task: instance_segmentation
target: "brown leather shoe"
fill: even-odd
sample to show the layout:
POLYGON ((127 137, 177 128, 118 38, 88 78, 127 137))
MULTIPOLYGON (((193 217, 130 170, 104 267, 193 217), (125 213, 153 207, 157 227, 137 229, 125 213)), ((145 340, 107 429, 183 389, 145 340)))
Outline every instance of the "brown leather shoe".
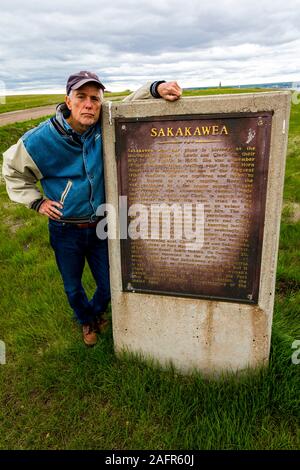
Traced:
POLYGON ((104 333, 109 323, 109 321, 101 316, 102 317, 98 317, 95 322, 95 328, 98 333, 104 333))
POLYGON ((88 346, 94 346, 97 342, 97 335, 95 330, 93 326, 89 324, 85 324, 82 329, 83 333, 83 339, 84 343, 88 346))

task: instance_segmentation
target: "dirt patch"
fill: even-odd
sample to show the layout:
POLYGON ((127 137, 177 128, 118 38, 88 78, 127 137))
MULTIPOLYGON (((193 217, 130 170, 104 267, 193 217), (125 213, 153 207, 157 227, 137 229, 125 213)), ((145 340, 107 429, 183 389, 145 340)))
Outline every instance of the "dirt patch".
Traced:
POLYGON ((11 202, 4 202, 3 204, 2 202, 2 207, 6 209, 9 209, 15 205, 15 203, 11 202))
POLYGON ((293 203, 289 202, 284 204, 284 209, 287 209, 289 214, 288 215, 289 222, 294 223, 296 223, 300 221, 300 203, 293 203))
POLYGON ((300 220, 300 204, 298 203, 293 203, 292 206, 293 213, 292 220, 294 222, 299 222, 300 220))
POLYGON ((284 295, 299 292, 300 288, 300 282, 296 280, 291 279, 285 280, 287 279, 278 279, 276 283, 276 293, 284 295))
POLYGON ((6 218, 4 221, 5 225, 7 225, 8 226, 11 233, 15 234, 18 230, 20 228, 25 226, 26 224, 26 222, 19 220, 15 220, 11 218, 6 218))

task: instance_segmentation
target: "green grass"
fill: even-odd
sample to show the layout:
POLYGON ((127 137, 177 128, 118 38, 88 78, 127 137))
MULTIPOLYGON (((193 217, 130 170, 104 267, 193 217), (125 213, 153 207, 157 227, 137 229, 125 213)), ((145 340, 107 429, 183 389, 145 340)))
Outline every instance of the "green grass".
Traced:
MULTIPOLYGON (((299 405, 300 365, 291 364, 292 342, 300 336, 299 320, 300 306, 299 282, 300 278, 300 222, 292 222, 291 207, 287 205, 282 219, 270 365, 264 370, 255 370, 239 376, 222 377, 217 381, 205 379, 200 374, 184 377, 172 369, 165 370, 132 356, 117 358, 113 351, 112 330, 108 329, 95 348, 89 349, 82 344, 80 332, 72 319, 49 243, 46 219, 8 200, 2 181, 0 187, 0 277, 0 339, 5 341, 7 350, 7 365, 0 365, 0 449, 192 449, 299 449, 299 405)), ((292 108, 285 192, 286 203, 300 202, 294 188, 300 184, 296 174, 300 159, 299 132, 296 121, 300 110, 295 106, 292 108)), ((0 153, 4 150, 28 129, 41 120, 23 123, 0 128, 0 153)), ((84 283, 91 296, 95 284, 87 268, 84 274, 84 283)))
MULTIPOLYGON (((54 105, 64 101, 65 95, 63 94, 52 94, 48 95, 19 95, 7 96, 4 104, 0 104, 0 114, 2 113, 25 109, 36 107, 51 105, 54 105)), ((105 92, 105 98, 111 100, 117 100, 129 94, 131 92, 128 90, 121 92, 105 92)))
POLYGON ((273 91, 275 90, 273 89, 261 88, 238 88, 220 87, 216 87, 214 88, 200 89, 196 90, 190 89, 183 90, 183 96, 202 96, 211 95, 226 94, 231 93, 229 94, 251 93, 273 91))
POLYGON ((6 104, 0 104, 0 113, 2 113, 42 106, 53 105, 60 103, 64 100, 64 95, 56 94, 51 94, 49 95, 22 95, 6 96, 6 104))
POLYGON ((107 100, 115 101, 116 100, 118 101, 123 99, 126 96, 132 93, 130 90, 124 90, 126 91, 118 92, 104 92, 104 98, 107 100))
MULTIPOLYGON (((61 94, 48 94, 43 95, 20 95, 6 96, 6 104, 0 104, 0 114, 2 113, 30 108, 57 104, 65 100, 64 99, 65 95, 61 94)), ((201 90, 184 90, 183 96, 207 95, 211 94, 238 93, 260 92, 267 91, 266 89, 238 89, 218 88, 213 89, 201 90)), ((114 101, 116 100, 120 100, 131 93, 129 89, 121 92, 104 92, 105 99, 114 101)))
MULTIPOLYGON (((0 104, 0 114, 2 113, 30 108, 57 104, 64 101, 65 94, 46 94, 44 95, 20 95, 6 96, 6 104, 0 104)), ((238 89, 216 88, 215 89, 201 90, 184 90, 184 96, 200 95, 215 94, 222 94, 230 92, 233 93, 241 93, 250 92, 267 91, 264 89, 238 89)), ((104 92, 105 99, 112 100, 119 100, 131 93, 129 89, 121 92, 104 92)))
MULTIPOLYGON (((291 121, 290 131, 289 136, 288 155, 286 167, 285 181, 284 196, 285 201, 291 202, 300 203, 300 159, 299 155, 300 141, 300 127, 297 128, 293 121, 291 121)), ((292 110, 291 118, 298 122, 300 121, 300 115, 292 110)))

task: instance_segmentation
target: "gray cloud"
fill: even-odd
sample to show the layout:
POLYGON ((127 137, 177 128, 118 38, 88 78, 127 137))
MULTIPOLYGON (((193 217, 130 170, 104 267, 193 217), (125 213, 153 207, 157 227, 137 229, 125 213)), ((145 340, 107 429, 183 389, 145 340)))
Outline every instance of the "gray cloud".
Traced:
POLYGON ((221 80, 227 84, 299 79, 300 13, 300 0, 273 1, 265 0, 252 0, 251 4, 234 0, 208 2, 204 4, 194 0, 163 0, 154 5, 149 1, 128 0, 124 1, 61 1, 10 0, 1 6, 0 78, 9 90, 62 89, 68 75, 76 70, 89 69, 98 72, 109 88, 135 88, 149 79, 161 78, 170 79, 175 78, 184 86, 199 86, 216 84, 221 80))

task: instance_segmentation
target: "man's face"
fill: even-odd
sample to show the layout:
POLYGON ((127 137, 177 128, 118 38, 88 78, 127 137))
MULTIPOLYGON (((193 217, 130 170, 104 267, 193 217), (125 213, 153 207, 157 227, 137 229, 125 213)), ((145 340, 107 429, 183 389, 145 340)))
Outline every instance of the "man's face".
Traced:
POLYGON ((101 105, 102 90, 98 87, 96 85, 88 83, 76 90, 72 90, 71 96, 66 96, 66 103, 71 113, 71 117, 67 120, 74 129, 80 132, 87 130, 87 129, 98 121, 100 115, 101 105))

